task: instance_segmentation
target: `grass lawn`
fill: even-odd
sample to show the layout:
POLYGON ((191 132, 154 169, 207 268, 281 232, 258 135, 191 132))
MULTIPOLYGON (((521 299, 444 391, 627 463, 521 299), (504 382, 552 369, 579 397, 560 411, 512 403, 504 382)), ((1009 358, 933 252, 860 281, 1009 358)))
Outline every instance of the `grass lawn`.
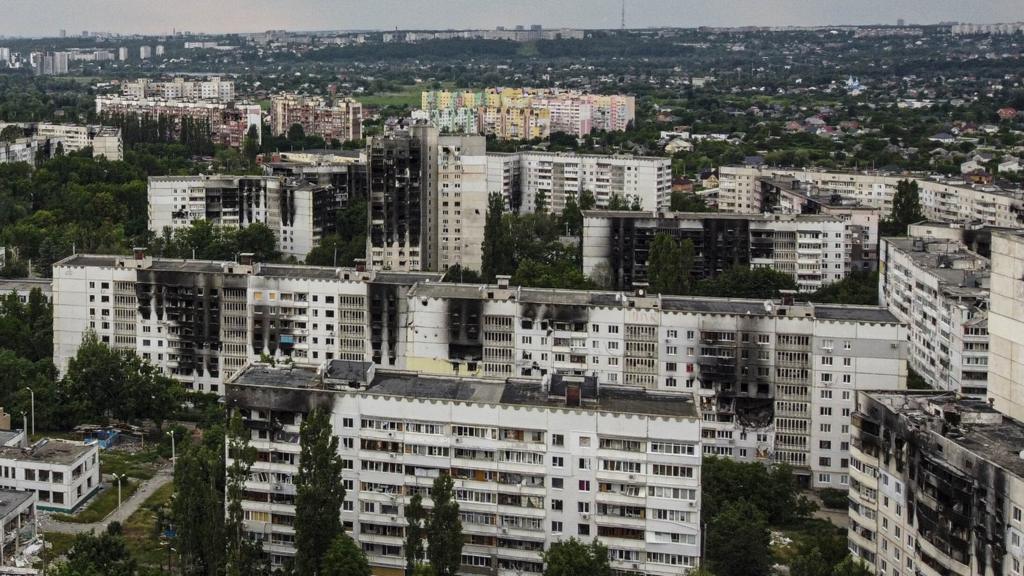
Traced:
MULTIPOLYGON (((101 521, 118 506, 118 492, 116 483, 110 487, 102 492, 84 509, 74 515, 58 514, 53 515, 54 519, 62 522, 83 523, 91 523, 101 521)), ((127 480, 122 482, 122 502, 126 501, 137 489, 138 481, 127 480)))
POLYGON ((415 86, 409 86, 399 92, 392 92, 378 93, 370 95, 357 95, 356 98, 362 104, 369 106, 383 107, 388 106, 398 106, 419 107, 421 100, 421 93, 424 87, 415 86))
POLYGON ((166 548, 161 546, 154 532, 156 520, 156 511, 169 503, 174 490, 173 483, 168 483, 157 490, 126 520, 122 527, 128 549, 141 565, 152 566, 157 566, 166 561, 166 548))
POLYGON ((44 562, 48 564, 67 553, 70 549, 75 538, 75 534, 68 534, 53 532, 45 532, 42 537, 48 546, 41 556, 44 562))
POLYGON ((123 474, 136 479, 146 480, 152 478, 157 467, 159 456, 154 448, 132 454, 125 451, 111 450, 105 450, 100 452, 100 461, 102 474, 123 474))

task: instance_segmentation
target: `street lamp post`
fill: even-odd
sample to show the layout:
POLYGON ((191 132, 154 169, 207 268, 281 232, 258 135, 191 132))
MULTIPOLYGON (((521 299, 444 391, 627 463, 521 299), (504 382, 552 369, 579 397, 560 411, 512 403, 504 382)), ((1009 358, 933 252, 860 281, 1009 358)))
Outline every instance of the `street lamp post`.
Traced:
POLYGON ((30 386, 25 388, 30 392, 31 404, 31 433, 33 437, 35 434, 35 429, 34 406, 34 391, 30 386))
POLYGON ((170 430, 166 433, 171 437, 172 451, 172 467, 176 463, 176 459, 175 440, 174 430, 170 430))
POLYGON ((121 483, 122 479, 126 478, 126 475, 122 474, 118 474, 114 473, 116 474, 112 474, 112 478, 117 481, 118 491, 118 504, 117 508, 120 509, 122 502, 122 485, 121 483))

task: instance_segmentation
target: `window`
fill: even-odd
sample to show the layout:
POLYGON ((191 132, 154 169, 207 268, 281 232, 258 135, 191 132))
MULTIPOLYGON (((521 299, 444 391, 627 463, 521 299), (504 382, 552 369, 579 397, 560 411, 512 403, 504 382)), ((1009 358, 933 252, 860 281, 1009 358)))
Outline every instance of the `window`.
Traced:
POLYGON ((552 456, 552 467, 559 468, 564 467, 564 458, 560 456, 552 456))
POLYGON ((578 485, 579 487, 579 491, 584 492, 589 492, 590 490, 590 481, 588 480, 580 480, 578 485))
POLYGON ((349 428, 353 428, 354 426, 354 419, 352 418, 343 418, 343 427, 349 428))
POLYGON ((563 501, 559 499, 551 499, 551 509, 555 511, 563 511, 563 501))
POLYGON ((551 487, 554 489, 563 489, 564 485, 564 478, 551 478, 551 487))
POLYGON ((590 502, 578 502, 578 513, 585 514, 590 513, 590 502))
POLYGON ((580 436, 578 442, 579 442, 579 446, 584 447, 589 447, 590 445, 590 440, 591 440, 589 436, 580 436))
POLYGON ((551 529, 552 533, 561 533, 563 530, 563 523, 560 521, 551 521, 551 529))
POLYGON ((832 411, 831 407, 820 407, 820 415, 825 416, 830 416, 832 415, 832 411))
POLYGON ((590 524, 578 524, 578 534, 584 536, 590 536, 590 524))
POLYGON ((564 446, 564 435, 560 434, 552 434, 551 439, 552 437, 552 446, 564 446))

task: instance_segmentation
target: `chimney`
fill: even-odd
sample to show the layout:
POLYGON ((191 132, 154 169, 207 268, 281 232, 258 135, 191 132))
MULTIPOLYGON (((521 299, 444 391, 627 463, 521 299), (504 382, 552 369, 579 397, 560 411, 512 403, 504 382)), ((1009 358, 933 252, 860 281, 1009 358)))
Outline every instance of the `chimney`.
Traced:
POLYGON ((252 266, 254 262, 255 258, 254 253, 239 253, 239 264, 245 266, 252 266))
POLYGON ((146 256, 146 249, 143 247, 133 247, 133 256, 135 260, 144 260, 146 256))
POLYGON ((507 275, 497 275, 496 278, 497 285, 499 289, 505 289, 509 288, 510 280, 511 276, 507 275))

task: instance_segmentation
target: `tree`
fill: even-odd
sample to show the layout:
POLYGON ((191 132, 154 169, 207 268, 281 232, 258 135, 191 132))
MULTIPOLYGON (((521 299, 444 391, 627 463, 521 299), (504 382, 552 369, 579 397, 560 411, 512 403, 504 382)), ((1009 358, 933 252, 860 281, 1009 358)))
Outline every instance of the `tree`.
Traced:
POLYGON ((658 233, 651 245, 647 262, 649 288, 652 293, 672 295, 685 294, 689 283, 686 271, 684 271, 683 252, 673 237, 666 233, 658 233))
POLYGON ((548 200, 546 192, 541 190, 536 193, 534 200, 534 212, 539 214, 546 213, 548 204, 548 200))
POLYGON ((808 300, 812 302, 863 305, 878 305, 878 286, 879 279, 878 272, 854 271, 841 280, 824 286, 808 296, 808 300))
POLYGON ((436 576, 456 576, 461 563, 461 558, 464 541, 461 522, 459 518, 459 506, 453 495, 453 481, 450 475, 444 473, 434 481, 431 493, 433 504, 428 523, 427 536, 428 545, 427 556, 436 576))
POLYGON ((252 125, 248 130, 243 143, 243 155, 247 161, 250 168, 255 167, 260 145, 259 140, 259 133, 256 126, 252 125))
POLYGON ((607 206, 607 210, 616 211, 622 211, 629 210, 629 202, 620 195, 614 192, 609 199, 607 206))
POLYGON ((124 539, 120 533, 120 524, 116 522, 111 524, 107 531, 97 536, 91 533, 80 534, 76 536, 63 564, 58 567, 54 573, 58 576, 134 576, 138 573, 136 563, 126 546, 124 539))
POLYGON ((405 516, 407 523, 405 544, 406 570, 407 576, 411 576, 416 568, 422 561, 424 557, 424 541, 426 537, 425 523, 428 516, 422 505, 422 496, 417 493, 411 498, 410 503, 405 509, 405 516))
POLYGON ((324 557, 331 545, 343 532, 340 517, 340 513, 345 494, 342 478, 342 462, 338 452, 338 438, 333 435, 330 420, 330 410, 326 408, 314 408, 303 421, 300 430, 300 460, 296 478, 295 517, 296 570, 300 574, 316 575, 321 573, 324 557))
POLYGON ((562 223, 565 228, 568 235, 578 236, 582 233, 583 221, 583 215, 575 197, 570 194, 567 199, 565 207, 563 209, 561 217, 562 223))
POLYGON ((672 192, 670 198, 670 210, 678 212, 695 212, 700 213, 713 211, 707 205, 703 197, 693 193, 683 192, 672 192))
POLYGON ((770 536, 764 514, 751 503, 741 499, 727 504, 708 524, 706 539, 705 560, 713 572, 719 576, 767 576, 771 569, 770 536))
POLYGON ((830 576, 832 571, 830 566, 825 560, 819 550, 813 548, 796 555, 790 567, 790 576, 830 576))
POLYGON ((262 549, 262 545, 247 538, 244 531, 242 501, 246 482, 257 451, 250 445, 248 431, 245 427, 239 414, 235 413, 229 422, 227 455, 232 459, 231 465, 227 467, 226 491, 225 495, 227 512, 225 524, 226 559, 226 576, 243 576, 265 574, 270 570, 262 549))
POLYGON ((225 557, 224 489, 225 473, 223 456, 225 441, 222 427, 206 431, 202 442, 191 444, 178 456, 174 471, 174 483, 175 493, 172 508, 177 533, 176 544, 184 574, 200 576, 217 576, 224 567, 225 557))
POLYGON ((239 253, 253 253, 257 261, 263 262, 277 260, 280 256, 280 252, 278 252, 276 235, 270 227, 260 222, 256 222, 238 230, 236 234, 237 245, 239 253))
POLYGON ((24 137, 24 130, 16 125, 9 125, 0 130, 0 142, 7 142, 11 143, 23 137, 24 137))
POLYGON ((798 286, 791 275, 765 267, 759 267, 752 269, 741 266, 732 266, 716 276, 699 281, 692 292, 695 295, 715 297, 724 297, 762 299, 778 298, 782 290, 796 290, 798 286))
POLYGON ((514 270, 512 249, 507 226, 503 217, 504 209, 504 199, 500 193, 492 193, 489 198, 484 230, 484 238, 482 246, 482 257, 481 274, 485 282, 494 282, 496 275, 511 274, 514 270))
POLYGON ((892 236, 906 236, 908 226, 925 219, 920 205, 919 186, 916 180, 903 180, 898 182, 896 191, 893 197, 893 205, 890 218, 883 222, 882 229, 883 235, 892 236))
POLYGON ((297 123, 290 126, 287 132, 287 140, 291 142, 304 142, 306 136, 304 130, 303 126, 297 123))
POLYGON ((833 576, 871 576, 872 572, 861 560, 849 556, 836 565, 833 571, 833 576))
POLYGON ((323 560, 323 568, 320 572, 321 576, 372 576, 372 572, 365 554, 356 542, 346 534, 342 533, 332 542, 330 548, 326 553, 323 560))
POLYGON ((592 191, 588 190, 582 190, 579 195, 578 204, 580 211, 586 211, 593 210, 596 206, 596 199, 592 191))
POLYGON ((542 557, 545 564, 544 576, 611 576, 611 570, 607 548, 596 540, 588 544, 573 537, 568 540, 553 543, 548 550, 542 553, 542 557))

